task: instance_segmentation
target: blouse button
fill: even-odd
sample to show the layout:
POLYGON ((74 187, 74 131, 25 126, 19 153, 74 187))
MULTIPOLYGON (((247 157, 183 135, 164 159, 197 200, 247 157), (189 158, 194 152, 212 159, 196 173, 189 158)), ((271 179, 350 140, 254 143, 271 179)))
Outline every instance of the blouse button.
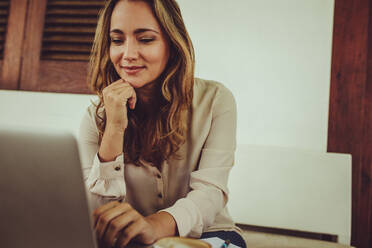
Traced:
POLYGON ((162 194, 160 192, 158 195, 159 198, 162 198, 162 194))
POLYGON ((116 166, 115 169, 116 171, 120 171, 121 170, 120 166, 116 166))

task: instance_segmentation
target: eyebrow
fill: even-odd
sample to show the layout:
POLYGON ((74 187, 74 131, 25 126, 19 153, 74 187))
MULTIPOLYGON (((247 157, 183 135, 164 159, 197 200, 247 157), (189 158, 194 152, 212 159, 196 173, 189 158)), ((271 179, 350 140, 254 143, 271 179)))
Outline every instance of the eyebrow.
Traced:
MULTIPOLYGON (((138 28, 140 29, 136 29, 134 32, 134 34, 137 34, 146 32, 151 31, 149 32, 154 32, 158 34, 159 34, 159 32, 153 29, 145 28, 138 28)), ((114 29, 109 32, 111 33, 124 34, 123 31, 122 31, 119 29, 114 29)))

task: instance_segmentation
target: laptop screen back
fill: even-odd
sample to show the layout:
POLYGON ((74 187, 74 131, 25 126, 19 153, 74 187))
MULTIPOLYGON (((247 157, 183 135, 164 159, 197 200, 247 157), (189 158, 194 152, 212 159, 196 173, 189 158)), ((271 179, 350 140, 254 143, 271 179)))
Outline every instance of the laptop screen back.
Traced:
POLYGON ((30 248, 35 247, 77 248, 96 247, 90 219, 76 140, 73 135, 60 131, 41 131, 11 130, 2 128, 0 132, 0 189, 1 193, 0 216, 0 237, 1 247, 30 248))

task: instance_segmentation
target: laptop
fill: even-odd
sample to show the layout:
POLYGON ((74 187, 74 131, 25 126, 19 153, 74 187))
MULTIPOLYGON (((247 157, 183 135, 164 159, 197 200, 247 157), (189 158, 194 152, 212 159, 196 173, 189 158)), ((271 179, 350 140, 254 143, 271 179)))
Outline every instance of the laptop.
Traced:
POLYGON ((0 127, 0 197, 0 246, 5 248, 42 248, 46 247, 63 248, 92 248, 97 246, 92 228, 90 213, 88 206, 76 139, 73 135, 65 131, 51 130, 28 130, 24 128, 8 128, 0 127))
MULTIPOLYGON (((84 184, 77 142, 73 134, 66 131, 50 129, 38 130, 21 127, 0 127, 0 247, 9 248, 98 248, 94 232, 84 184)), ((137 248, 144 248, 161 247, 156 245, 142 245, 131 241, 126 247, 137 248)), ((214 247, 221 247, 222 240, 214 238, 216 240, 204 239, 214 247)))

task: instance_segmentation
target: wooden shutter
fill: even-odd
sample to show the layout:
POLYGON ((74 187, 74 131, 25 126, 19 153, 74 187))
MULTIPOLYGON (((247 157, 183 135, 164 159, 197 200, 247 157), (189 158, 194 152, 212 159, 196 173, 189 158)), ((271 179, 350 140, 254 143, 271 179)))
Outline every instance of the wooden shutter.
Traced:
POLYGON ((42 45, 42 51, 41 60, 60 60, 83 61, 88 61, 94 36, 99 11, 103 6, 103 1, 67 1, 49 0, 47 6, 42 45))
POLYGON ((26 17, 28 0, 0 0, 0 30, 1 40, 0 38, 1 46, 1 72, 0 89, 18 89, 19 85, 22 51, 24 40, 25 23, 26 17))
POLYGON ((89 93, 87 85, 87 75, 88 61, 98 17, 99 10, 104 6, 105 0, 98 1, 34 0, 30 0, 25 43, 29 45, 23 49, 28 58, 23 58, 21 78, 21 89, 43 91, 77 93, 89 93))
POLYGON ((4 47, 5 43, 6 29, 8 21, 9 6, 10 2, 9 0, 0 0, 0 59, 3 59, 4 47))

